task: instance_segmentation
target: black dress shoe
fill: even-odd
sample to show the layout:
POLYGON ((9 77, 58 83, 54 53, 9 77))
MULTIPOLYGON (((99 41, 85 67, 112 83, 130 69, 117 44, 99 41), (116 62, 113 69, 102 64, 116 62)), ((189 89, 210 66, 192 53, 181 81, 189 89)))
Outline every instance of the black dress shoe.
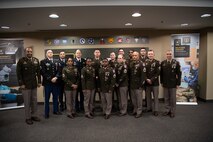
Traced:
POLYGON ((89 114, 92 116, 94 116, 94 113, 92 112, 89 114))
POLYGON ((106 115, 105 118, 105 119, 109 119, 110 117, 110 115, 106 115))
POLYGON ((37 117, 32 117, 30 118, 34 121, 40 122, 41 120, 37 117))
POLYGON ((25 121, 28 125, 32 125, 33 123, 34 122, 30 119, 26 119, 25 121))
POLYGON ((90 115, 86 115, 84 116, 90 119, 92 119, 94 118, 90 115))
POLYGON ((53 112, 53 114, 58 115, 62 115, 62 113, 60 112, 53 112))
POLYGON ((49 119, 49 115, 45 115, 45 117, 44 115, 45 119, 49 119))
POLYGON ((172 118, 176 117, 175 116, 175 114, 171 113, 170 116, 172 118))
POLYGON ((145 112, 152 112, 152 110, 150 109, 146 109, 145 112))
POLYGON ((139 118, 143 115, 140 114, 138 114, 134 116, 136 117, 134 118, 139 118))
POLYGON ((68 115, 66 116, 72 119, 74 119, 73 115, 68 115))
POLYGON ((138 114, 135 112, 131 114, 134 116, 136 116, 138 114))
POLYGON ((64 108, 60 108, 60 111, 63 112, 64 110, 64 108))
POLYGON ((158 112, 156 111, 154 111, 153 115, 156 116, 158 116, 158 112))
POLYGON ((119 116, 124 116, 128 113, 120 113, 119 116))
POLYGON ((170 115, 170 112, 164 112, 163 115, 164 116, 170 115))
POLYGON ((75 117, 79 116, 75 113, 72 113, 73 118, 74 117, 75 117))

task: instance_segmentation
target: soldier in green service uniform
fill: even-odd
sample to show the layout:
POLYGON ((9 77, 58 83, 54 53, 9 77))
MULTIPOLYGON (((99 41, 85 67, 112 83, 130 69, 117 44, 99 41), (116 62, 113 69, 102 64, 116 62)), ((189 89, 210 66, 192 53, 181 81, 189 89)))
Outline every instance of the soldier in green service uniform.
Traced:
POLYGON ((116 85, 118 88, 119 100, 120 116, 123 116, 127 114, 127 109, 128 93, 128 71, 127 73, 128 69, 127 66, 124 61, 124 58, 122 54, 118 55, 117 61, 118 63, 116 67, 116 85))
POLYGON ((68 58, 67 62, 67 66, 63 68, 62 72, 62 76, 65 83, 65 93, 66 97, 67 113, 67 117, 71 118, 72 120, 74 117, 76 112, 75 109, 75 101, 76 93, 80 80, 80 78, 77 68, 73 66, 73 60, 72 58, 68 58))
POLYGON ((164 98, 165 106, 165 111, 163 115, 168 116, 166 115, 170 115, 171 118, 173 118, 175 117, 176 107, 176 90, 181 83, 181 73, 182 75, 180 68, 180 63, 174 59, 172 57, 172 51, 170 50, 169 49, 166 53, 166 60, 162 61, 161 65, 160 80, 161 83, 163 87, 164 98))
POLYGON ((25 111, 26 123, 30 125, 33 124, 33 121, 40 121, 39 117, 38 119, 37 108, 37 87, 39 87, 41 86, 41 82, 40 67, 38 58, 32 57, 33 50, 32 47, 27 47, 25 50, 25 57, 23 57, 18 61, 16 70, 17 72, 18 83, 19 83, 21 90, 22 88, 22 92, 24 99, 25 111))
POLYGON ((112 94, 113 88, 115 84, 116 75, 114 70, 110 67, 108 66, 108 62, 107 58, 106 58, 102 60, 102 66, 99 71, 100 86, 101 94, 101 100, 102 104, 103 112, 105 116, 105 119, 109 119, 110 117, 112 106, 112 94))
MULTIPOLYGON (((115 85, 112 92, 112 111, 116 111, 115 112, 119 111, 119 96, 118 93, 119 95, 118 89, 117 85, 116 87, 115 85)), ((115 52, 111 52, 110 54, 109 67, 110 67, 115 70, 116 67, 118 63, 117 62, 116 57, 117 59, 115 52)))
POLYGON ((133 51, 133 57, 132 55, 133 60, 130 65, 130 83, 131 95, 132 103, 134 108, 133 109, 133 115, 137 118, 141 117, 142 113, 142 88, 145 82, 146 76, 146 72, 145 63, 142 63, 139 59, 139 53, 135 51, 134 53, 133 51))
POLYGON ((154 52, 153 50, 149 50, 148 53, 148 58, 150 58, 146 60, 146 92, 147 108, 147 112, 153 110, 153 112, 154 116, 158 116, 159 104, 158 96, 159 94, 159 84, 160 66, 160 62, 158 60, 154 59, 154 52), (152 110, 152 95, 153 93, 154 103, 154 107, 152 110))
POLYGON ((84 96, 84 103, 85 117, 92 119, 93 117, 94 100, 95 84, 96 79, 95 70, 91 65, 92 65, 92 60, 91 58, 87 58, 86 61, 86 65, 81 71, 81 78, 82 88, 84 96))

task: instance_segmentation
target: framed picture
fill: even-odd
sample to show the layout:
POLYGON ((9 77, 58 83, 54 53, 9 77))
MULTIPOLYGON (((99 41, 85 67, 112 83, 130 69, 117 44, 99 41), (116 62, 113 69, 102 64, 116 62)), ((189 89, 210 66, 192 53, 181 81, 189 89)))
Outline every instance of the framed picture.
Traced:
POLYGON ((183 44, 189 44, 191 39, 190 37, 183 37, 183 44))

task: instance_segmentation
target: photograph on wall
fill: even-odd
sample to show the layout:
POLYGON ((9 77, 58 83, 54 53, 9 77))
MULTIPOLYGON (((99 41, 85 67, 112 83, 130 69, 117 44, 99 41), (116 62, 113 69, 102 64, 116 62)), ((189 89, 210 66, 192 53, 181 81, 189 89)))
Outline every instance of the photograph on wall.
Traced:
POLYGON ((24 106, 23 103, 23 97, 20 90, 19 90, 17 78, 16 73, 16 64, 19 58, 21 58, 23 55, 23 49, 24 51, 23 44, 23 40, 19 39, 0 39, 0 110, 3 110, 16 108, 20 108, 24 106))
POLYGON ((180 87, 177 89, 177 93, 176 95, 177 99, 177 104, 197 105, 197 97, 199 94, 199 85, 198 80, 199 60, 199 36, 201 35, 194 33, 196 34, 177 34, 171 35, 171 41, 172 49, 174 53, 174 58, 178 61, 180 62, 182 74, 181 83, 180 87))

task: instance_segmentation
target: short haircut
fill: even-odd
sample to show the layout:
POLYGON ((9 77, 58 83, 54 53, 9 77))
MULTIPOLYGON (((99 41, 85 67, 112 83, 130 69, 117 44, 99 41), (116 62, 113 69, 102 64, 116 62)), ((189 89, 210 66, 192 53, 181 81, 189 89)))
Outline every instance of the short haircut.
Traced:
POLYGON ((119 48, 118 51, 123 50, 124 52, 123 48, 119 48))
POLYGON ((77 49, 75 53, 78 51, 81 53, 81 50, 79 49, 77 49))
POLYGON ((26 51, 28 49, 32 49, 33 51, 33 46, 28 46, 30 47, 27 47, 23 50, 26 51))
POLYGON ((94 52, 97 50, 99 51, 101 50, 97 48, 93 50, 95 51, 94 52))
POLYGON ((121 54, 117 55, 120 56, 123 58, 125 57, 121 54))
POLYGON ((92 62, 92 58, 91 57, 87 57, 86 60, 87 62, 87 60, 91 60, 92 62))
POLYGON ((142 47, 140 50, 144 49, 145 50, 148 48, 142 47))
POLYGON ((48 50, 47 49, 46 54, 49 52, 54 52, 52 50, 48 50))
POLYGON ((107 61, 108 63, 108 59, 106 58, 105 58, 101 61, 107 61))

